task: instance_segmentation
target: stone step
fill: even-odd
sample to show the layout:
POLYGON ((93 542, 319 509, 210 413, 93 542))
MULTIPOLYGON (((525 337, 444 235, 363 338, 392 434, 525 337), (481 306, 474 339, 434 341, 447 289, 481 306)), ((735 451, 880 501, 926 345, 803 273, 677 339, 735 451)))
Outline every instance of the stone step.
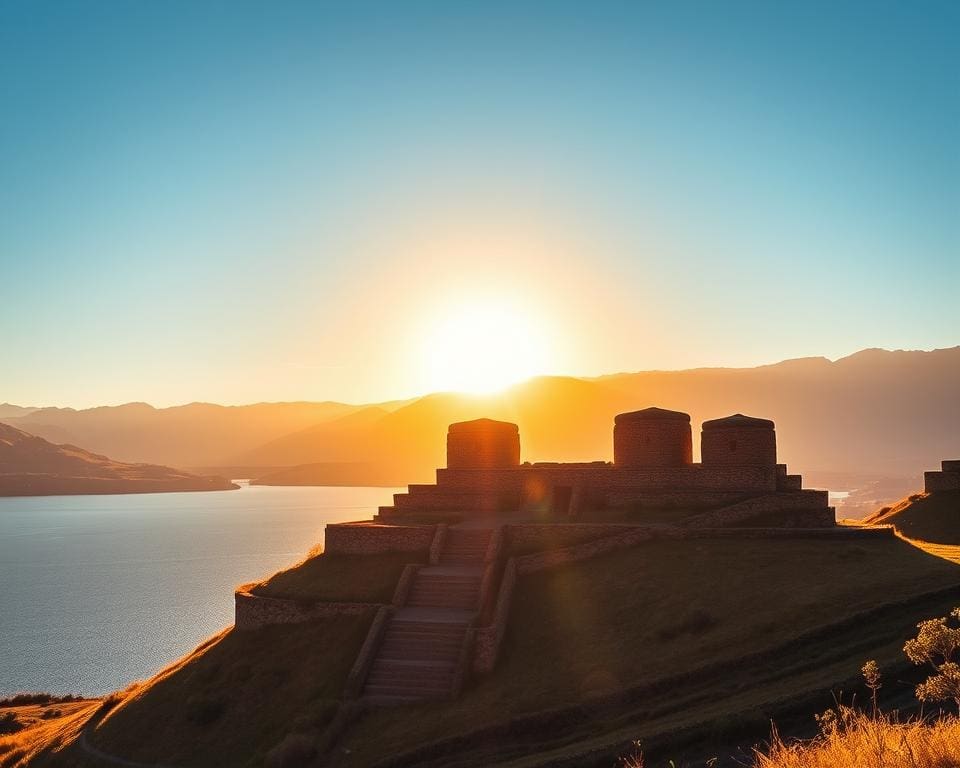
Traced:
POLYGON ((425 626, 412 624, 408 625, 404 622, 395 622, 388 624, 384 637, 419 637, 439 639, 461 637, 465 631, 465 625, 459 624, 439 625, 435 628, 430 626, 425 626))
POLYGON ((454 598, 422 597, 418 596, 409 598, 407 605, 416 608, 444 608, 460 610, 476 610, 478 606, 478 601, 476 597, 466 598, 454 598))
POLYGON ((460 586, 450 585, 415 585, 411 590, 410 595, 416 595, 457 596, 461 597, 479 594, 479 585, 460 586))
POLYGON ((444 573, 434 574, 427 572, 418 572, 414 582, 427 584, 431 583, 454 584, 479 584, 482 578, 478 575, 469 573, 461 575, 457 574, 446 574, 444 573))
POLYGON ((383 638, 384 642, 389 641, 420 642, 425 643, 458 643, 462 641, 465 631, 460 632, 447 634, 411 632, 386 632, 383 638))
POLYGON ((384 643, 378 653, 377 658, 384 660, 393 660, 456 661, 462 648, 462 643, 451 644, 447 646, 438 646, 415 643, 384 643))
POLYGON ((473 591, 478 589, 480 585, 480 580, 459 581, 435 580, 417 579, 412 586, 413 591, 419 590, 430 591, 473 591))
POLYGON ((364 696, 366 703, 377 706, 387 707, 404 705, 418 702, 423 700, 421 696, 401 695, 367 695, 366 691, 364 696))
POLYGON ((421 669, 407 669, 402 666, 404 662, 391 660, 391 661, 377 662, 382 665, 378 668, 375 664, 369 674, 367 682, 372 685, 388 683, 412 683, 417 684, 421 683, 426 686, 439 686, 449 683, 453 676, 453 669, 438 671, 425 671, 421 669))
POLYGON ((411 509, 437 511, 468 510, 476 510, 481 508, 487 501, 485 494, 465 492, 430 491, 426 489, 414 492, 411 488, 411 492, 394 494, 394 506, 400 509, 411 509))
POLYGON ((462 632, 465 631, 468 621, 444 621, 426 620, 418 618, 410 619, 403 616, 395 616, 389 623, 388 627, 393 627, 407 629, 417 628, 427 631, 440 631, 451 630, 455 628, 462 632))
POLYGON ((384 685, 377 685, 364 688, 364 696, 373 703, 384 700, 398 703, 420 701, 428 699, 443 699, 450 696, 450 687, 431 689, 414 689, 406 686, 384 685))

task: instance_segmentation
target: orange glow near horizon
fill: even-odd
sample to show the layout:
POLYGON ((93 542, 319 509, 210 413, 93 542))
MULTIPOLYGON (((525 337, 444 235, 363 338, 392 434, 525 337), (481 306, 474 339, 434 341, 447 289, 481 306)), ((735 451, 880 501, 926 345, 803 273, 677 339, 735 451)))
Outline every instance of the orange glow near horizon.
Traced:
POLYGON ((505 302, 492 301, 488 302, 478 301, 451 308, 447 314, 431 323, 423 345, 424 378, 431 391, 457 391, 474 394, 487 394, 495 392, 545 371, 551 362, 551 351, 544 323, 532 314, 505 302))

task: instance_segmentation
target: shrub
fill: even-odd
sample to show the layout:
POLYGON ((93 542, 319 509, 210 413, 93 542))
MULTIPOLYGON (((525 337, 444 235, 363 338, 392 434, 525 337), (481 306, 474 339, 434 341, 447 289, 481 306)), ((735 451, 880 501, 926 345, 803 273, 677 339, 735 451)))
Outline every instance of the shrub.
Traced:
POLYGON ((5 735, 15 733, 21 730, 25 727, 17 718, 15 714, 11 712, 7 712, 0 714, 0 734, 5 735))
POLYGON ((26 692, 22 693, 18 693, 11 697, 0 699, 0 708, 7 707, 34 705, 43 705, 53 703, 68 703, 76 701, 81 701, 82 697, 70 694, 66 695, 56 695, 48 693, 38 692, 26 692))
POLYGON ((910 640, 904 645, 904 651, 910 661, 917 665, 929 664, 935 673, 916 688, 916 697, 922 701, 938 701, 953 700, 960 711, 960 666, 953 659, 955 653, 960 646, 960 627, 950 625, 960 621, 960 608, 955 608, 948 616, 924 621, 918 624, 918 636, 910 640))

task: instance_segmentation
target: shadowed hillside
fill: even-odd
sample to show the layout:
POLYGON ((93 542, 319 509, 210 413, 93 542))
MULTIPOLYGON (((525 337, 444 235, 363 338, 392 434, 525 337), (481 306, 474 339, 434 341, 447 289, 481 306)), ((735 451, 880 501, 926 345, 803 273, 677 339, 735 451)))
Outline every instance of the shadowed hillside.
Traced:
POLYGON ((122 463, 68 444, 57 445, 4 424, 0 424, 0 496, 121 493, 175 491, 204 491, 233 489, 238 487, 221 477, 202 477, 164 466, 122 463))
POLYGON ((960 544, 960 491, 939 491, 932 494, 915 494, 890 507, 883 508, 865 520, 865 524, 892 525, 904 536, 929 542, 944 544, 960 544))

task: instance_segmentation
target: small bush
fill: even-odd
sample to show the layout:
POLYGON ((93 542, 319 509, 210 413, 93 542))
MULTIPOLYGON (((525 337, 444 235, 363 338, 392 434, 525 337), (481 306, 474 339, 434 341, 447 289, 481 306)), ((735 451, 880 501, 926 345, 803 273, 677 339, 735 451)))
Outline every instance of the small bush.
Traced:
POLYGON ((21 730, 25 727, 17 718, 15 714, 11 712, 8 712, 0 714, 0 735, 5 735, 15 733, 21 730))
POLYGON ((105 715, 118 705, 123 700, 124 696, 123 692, 115 691, 103 699, 94 716, 97 717, 101 717, 105 715))
POLYGON ((0 707, 28 706, 29 705, 43 705, 53 703, 68 703, 76 701, 81 701, 82 697, 70 694, 66 695, 57 695, 40 692, 26 692, 16 694, 11 697, 0 699, 0 707))

